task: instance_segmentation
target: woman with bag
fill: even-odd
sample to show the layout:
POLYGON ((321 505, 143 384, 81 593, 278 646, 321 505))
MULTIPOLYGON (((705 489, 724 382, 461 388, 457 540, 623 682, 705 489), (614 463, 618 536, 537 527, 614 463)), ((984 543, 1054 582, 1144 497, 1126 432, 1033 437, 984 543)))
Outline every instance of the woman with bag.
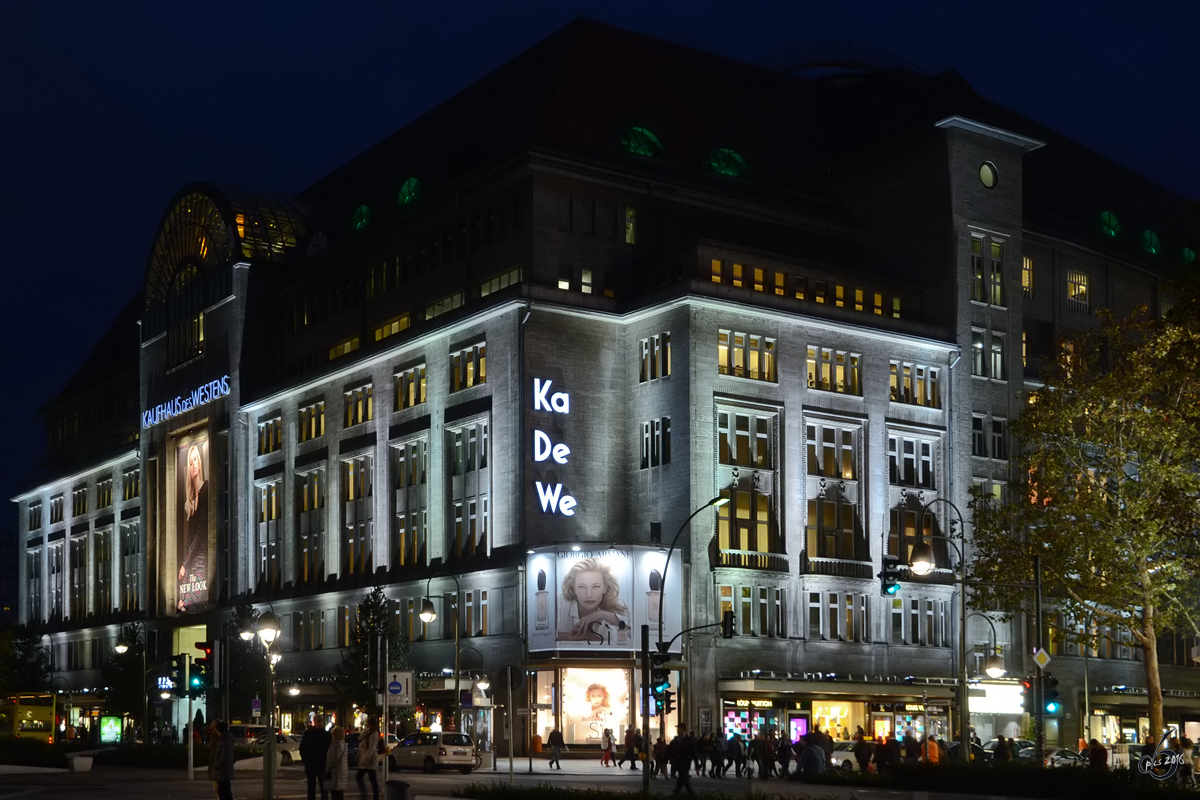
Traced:
POLYGON ((340 726, 336 726, 331 730, 332 740, 326 755, 326 785, 329 789, 333 800, 344 800, 344 794, 348 781, 348 750, 345 741, 345 730, 340 726))
POLYGON ((360 800, 366 800, 366 785, 364 779, 369 777, 373 792, 372 800, 379 800, 379 789, 376 771, 379 761, 379 750, 383 748, 379 731, 379 722, 372 717, 368 722, 368 728, 360 737, 357 762, 356 781, 360 789, 360 800))
POLYGON ((606 767, 609 766, 612 759, 612 751, 614 744, 614 737, 611 728, 605 728, 601 738, 602 755, 601 760, 602 765, 606 767))

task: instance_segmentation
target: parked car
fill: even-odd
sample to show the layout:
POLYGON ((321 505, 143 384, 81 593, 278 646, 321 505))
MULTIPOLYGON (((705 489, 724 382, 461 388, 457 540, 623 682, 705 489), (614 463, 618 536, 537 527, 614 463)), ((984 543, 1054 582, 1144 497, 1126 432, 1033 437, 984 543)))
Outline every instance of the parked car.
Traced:
MULTIPOLYGON (((832 764, 847 774, 851 774, 859 769, 854 753, 857 743, 853 741, 840 741, 835 743, 833 751, 832 764)), ((867 740, 867 744, 871 758, 873 758, 875 749, 875 742, 867 740)))
MULTIPOLYGON (((1020 751, 1028 747, 1033 747, 1034 743, 1028 740, 1020 739, 1016 739, 1014 742, 1016 752, 1013 753, 1013 761, 1018 759, 1020 751)), ((994 738, 985 743, 982 747, 987 754, 989 760, 995 760, 995 751, 998 740, 994 738)))
MULTIPOLYGON (((982 764, 991 762, 991 754, 982 747, 971 742, 970 747, 971 759, 973 763, 982 764)), ((958 762, 958 753, 961 746, 960 742, 957 741, 948 743, 947 748, 949 762, 958 762)))
POLYGON ((1061 767, 1088 767, 1088 759, 1073 750, 1062 748, 1053 748, 1046 751, 1044 760, 1045 766, 1054 768, 1061 767))
POLYGON ((229 730, 236 745, 243 746, 252 746, 256 740, 265 736, 268 728, 264 725, 248 724, 231 724, 229 730))
POLYGON ((440 768, 457 768, 464 774, 469 774, 477 763, 477 756, 472 738, 469 734, 457 732, 421 732, 407 735, 399 743, 389 756, 389 765, 396 769, 422 769, 426 772, 433 772, 440 768))
MULTIPOLYGON (((276 743, 276 749, 280 754, 281 764, 285 766, 289 765, 295 761, 302 761, 299 748, 301 736, 277 734, 276 743)), ((267 736, 263 735, 254 740, 253 745, 258 748, 265 748, 267 736)))

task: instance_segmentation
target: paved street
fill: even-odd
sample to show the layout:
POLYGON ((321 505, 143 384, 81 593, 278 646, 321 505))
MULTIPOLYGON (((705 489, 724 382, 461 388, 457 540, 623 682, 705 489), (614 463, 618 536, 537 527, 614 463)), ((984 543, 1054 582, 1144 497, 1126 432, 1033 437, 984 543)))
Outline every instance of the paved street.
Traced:
MULTIPOLYGON (((171 770, 116 768, 99 768, 89 773, 74 774, 64 771, 0 766, 0 800, 15 798, 85 798, 89 800, 207 800, 215 795, 202 770, 196 772, 196 780, 188 783, 183 772, 171 770)), ((693 777, 694 790, 721 791, 731 794, 747 793, 751 788, 788 798, 838 798, 862 800, 955 800, 960 797, 981 797, 920 792, 837 789, 776 780, 714 779, 693 777)), ((603 767, 593 760, 564 760, 564 770, 547 770, 545 760, 534 760, 531 775, 528 759, 517 759, 514 764, 514 781, 522 785, 551 781, 558 785, 595 788, 604 786, 640 791, 641 772, 603 767)), ((508 761, 502 758, 499 771, 483 770, 468 778, 458 773, 425 774, 406 772, 390 776, 410 784, 410 800, 450 799, 453 788, 472 780, 508 780, 508 761)), ((283 768, 277 782, 277 799, 298 800, 306 797, 303 770, 299 765, 283 768)), ((262 772, 239 772, 233 784, 235 800, 262 800, 262 772)), ((653 791, 670 793, 674 782, 659 778, 651 782, 653 791)), ((358 800, 357 787, 352 785, 346 793, 347 800, 358 800)), ((381 799, 384 793, 381 779, 381 799)))

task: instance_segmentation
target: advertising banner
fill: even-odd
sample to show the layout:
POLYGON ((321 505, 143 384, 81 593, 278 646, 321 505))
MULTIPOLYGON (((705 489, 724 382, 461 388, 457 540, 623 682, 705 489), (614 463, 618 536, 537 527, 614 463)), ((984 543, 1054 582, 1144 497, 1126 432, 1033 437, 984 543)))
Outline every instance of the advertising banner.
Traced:
MULTIPOLYGON (((529 651, 570 650, 595 650, 626 651, 640 649, 640 625, 649 624, 652 644, 659 640, 658 624, 661 606, 663 621, 662 641, 668 641, 681 631, 681 573, 678 552, 672 557, 669 576, 665 574, 666 552, 656 546, 615 544, 611 546, 575 549, 570 545, 542 548, 527 556, 528 614, 529 651)), ((672 652, 680 652, 681 642, 672 645, 672 652)))
POLYGON ((209 450, 207 437, 191 439, 177 448, 176 480, 177 484, 176 510, 177 574, 177 610, 181 612, 197 609, 208 602, 209 506, 209 450))
POLYGON ((112 716, 102 716, 100 719, 100 740, 101 744, 119 744, 121 740, 122 728, 122 721, 120 717, 112 716))
POLYGON ((620 741, 629 720, 629 670, 617 669, 564 668, 562 672, 562 702, 564 737, 569 744, 599 744, 605 729, 610 729, 615 741, 620 741))

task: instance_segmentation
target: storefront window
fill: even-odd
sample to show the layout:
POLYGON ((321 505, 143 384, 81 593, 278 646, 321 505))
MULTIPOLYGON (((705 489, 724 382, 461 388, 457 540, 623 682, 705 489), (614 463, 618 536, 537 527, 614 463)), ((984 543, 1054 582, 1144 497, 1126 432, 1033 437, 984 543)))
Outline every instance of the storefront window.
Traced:
POLYGON ((725 737, 736 734, 745 739, 751 739, 760 733, 764 736, 773 731, 781 732, 781 710, 776 708, 773 700, 739 698, 725 701, 724 706, 725 711, 723 724, 725 737))
POLYGON ((630 704, 629 683, 629 671, 625 669, 564 668, 562 672, 562 711, 564 740, 569 744, 586 744, 599 745, 605 728, 610 728, 619 741, 629 721, 630 704))

